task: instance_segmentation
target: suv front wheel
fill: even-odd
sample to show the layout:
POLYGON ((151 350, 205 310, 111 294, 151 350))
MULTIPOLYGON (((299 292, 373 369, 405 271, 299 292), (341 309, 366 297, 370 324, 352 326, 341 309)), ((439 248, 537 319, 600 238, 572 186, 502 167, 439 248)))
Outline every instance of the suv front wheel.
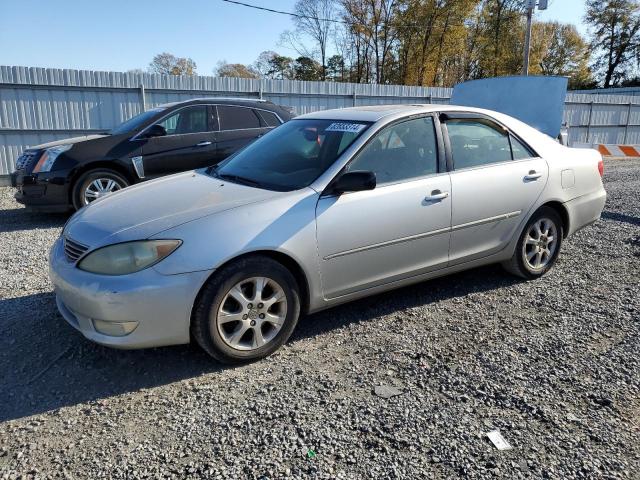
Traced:
POLYGON ((106 169, 98 169, 85 172, 75 183, 72 195, 73 206, 77 210, 87 205, 97 199, 126 187, 130 184, 127 179, 120 174, 112 170, 106 169))

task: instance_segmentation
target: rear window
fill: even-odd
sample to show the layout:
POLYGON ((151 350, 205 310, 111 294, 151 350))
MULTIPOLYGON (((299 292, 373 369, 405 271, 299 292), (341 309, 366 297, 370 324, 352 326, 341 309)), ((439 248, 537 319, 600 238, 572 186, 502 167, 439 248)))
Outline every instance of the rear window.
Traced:
POLYGON ((277 116, 273 113, 262 110, 257 110, 258 114, 262 119, 265 126, 270 127, 274 127, 280 125, 281 123, 277 116))
POLYGON ((233 130, 255 128, 260 128, 260 121, 256 113, 253 109, 245 107, 230 106, 224 105, 220 105, 217 107, 220 124, 220 130, 233 130))

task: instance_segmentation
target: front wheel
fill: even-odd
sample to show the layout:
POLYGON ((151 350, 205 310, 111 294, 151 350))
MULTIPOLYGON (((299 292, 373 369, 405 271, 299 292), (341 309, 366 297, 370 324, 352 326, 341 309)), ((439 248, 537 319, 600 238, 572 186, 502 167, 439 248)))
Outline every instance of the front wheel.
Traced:
POLYGON ((225 363, 236 363, 252 361, 268 356, 282 346, 293 332, 300 314, 300 300, 297 282, 291 272, 278 262, 270 258, 261 256, 252 256, 237 261, 225 267, 215 274, 204 287, 196 303, 192 320, 192 335, 199 345, 214 358, 225 363))
POLYGON ((512 258, 503 264, 506 270, 514 274, 527 279, 532 279, 540 277, 550 270, 557 260, 562 243, 563 233, 563 226, 561 218, 555 210, 549 207, 541 207, 528 222, 521 235, 512 258))
POLYGON ((112 170, 106 169, 98 169, 85 172, 75 183, 73 193, 73 204, 76 210, 80 209, 95 200, 126 187, 130 184, 127 179, 120 174, 112 170))

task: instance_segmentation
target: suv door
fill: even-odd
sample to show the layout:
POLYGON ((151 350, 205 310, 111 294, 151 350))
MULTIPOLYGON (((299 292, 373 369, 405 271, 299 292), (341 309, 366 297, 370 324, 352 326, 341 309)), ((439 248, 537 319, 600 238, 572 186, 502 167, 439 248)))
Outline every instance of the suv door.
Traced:
POLYGON ((437 122, 431 115, 401 121, 383 128, 374 136, 346 167, 347 171, 363 170, 375 172, 378 184, 374 190, 322 196, 318 202, 316 213, 318 250, 324 298, 332 298, 444 267, 447 265, 451 218, 450 175, 439 167, 439 156, 443 154, 435 126, 437 122))
POLYGON ((215 163, 217 119, 212 114, 216 111, 207 105, 193 105, 178 109, 157 123, 166 129, 166 136, 149 138, 143 145, 142 152, 145 177, 151 178, 187 170, 205 167, 215 163))
POLYGON ((220 126, 220 132, 218 137, 217 154, 219 161, 227 157, 273 128, 268 126, 255 109, 250 107, 230 105, 217 105, 217 113, 220 126))
POLYGON ((522 221, 527 218, 531 209, 543 190, 548 178, 548 167, 545 160, 536 156, 530 148, 501 125, 487 118, 475 118, 469 115, 446 114, 445 127, 452 161, 451 188, 453 198, 450 261, 451 265, 490 255, 504 248, 513 237, 522 221))

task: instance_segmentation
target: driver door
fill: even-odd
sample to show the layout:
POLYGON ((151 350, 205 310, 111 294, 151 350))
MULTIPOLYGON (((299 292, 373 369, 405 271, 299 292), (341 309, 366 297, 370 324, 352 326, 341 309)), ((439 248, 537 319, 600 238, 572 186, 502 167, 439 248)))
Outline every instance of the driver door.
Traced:
POLYGON ((322 196, 318 202, 316 212, 318 250, 324 296, 328 299, 338 297, 444 267, 448 262, 451 216, 450 175, 438 169, 440 153, 433 116, 426 116, 402 121, 386 127, 375 135, 345 169, 349 171, 374 171, 378 180, 374 190, 347 193, 337 196, 322 196))

